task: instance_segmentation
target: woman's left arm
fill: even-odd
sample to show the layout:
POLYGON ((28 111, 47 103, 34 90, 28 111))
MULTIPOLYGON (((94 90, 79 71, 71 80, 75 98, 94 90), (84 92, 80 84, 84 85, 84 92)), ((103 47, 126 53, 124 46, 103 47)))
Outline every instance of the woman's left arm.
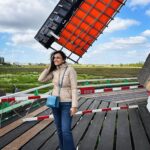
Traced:
POLYGON ((74 68, 72 67, 71 66, 70 74, 69 78, 70 77, 71 88, 72 96, 72 108, 77 108, 78 106, 78 100, 77 85, 77 74, 74 68))

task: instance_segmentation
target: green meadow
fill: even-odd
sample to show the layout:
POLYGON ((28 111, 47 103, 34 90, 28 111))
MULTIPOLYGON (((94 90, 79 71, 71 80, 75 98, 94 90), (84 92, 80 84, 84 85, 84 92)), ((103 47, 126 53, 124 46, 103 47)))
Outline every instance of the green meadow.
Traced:
MULTIPOLYGON (((43 66, 39 65, 34 65, 20 66, 12 65, 14 66, 9 66, 1 65, 0 68, 0 90, 3 90, 7 92, 7 93, 12 92, 13 86, 14 84, 20 90, 24 90, 42 85, 44 85, 43 84, 37 81, 39 74, 48 66, 44 65, 43 66)), ((128 65, 73 65, 78 75, 78 80, 95 79, 114 78, 124 78, 137 77, 137 75, 142 65, 140 64, 130 64, 128 65)), ((45 89, 44 91, 47 90, 49 89, 45 89)))

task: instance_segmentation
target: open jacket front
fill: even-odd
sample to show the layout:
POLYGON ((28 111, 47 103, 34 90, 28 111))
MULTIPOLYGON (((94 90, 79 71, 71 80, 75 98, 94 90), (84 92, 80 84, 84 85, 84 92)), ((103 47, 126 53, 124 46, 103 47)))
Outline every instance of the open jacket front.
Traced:
POLYGON ((78 107, 78 102, 77 85, 77 74, 74 68, 66 62, 67 63, 64 63, 59 66, 57 66, 57 69, 52 72, 48 74, 49 70, 49 68, 44 69, 44 70, 40 75, 38 79, 38 81, 43 82, 47 82, 51 80, 54 85, 53 92, 52 90, 52 95, 58 96, 59 94, 59 82, 61 82, 63 74, 64 76, 61 90, 60 91, 60 101, 63 102, 72 102, 72 107, 78 107), (64 75, 65 68, 68 67, 65 73, 64 75))

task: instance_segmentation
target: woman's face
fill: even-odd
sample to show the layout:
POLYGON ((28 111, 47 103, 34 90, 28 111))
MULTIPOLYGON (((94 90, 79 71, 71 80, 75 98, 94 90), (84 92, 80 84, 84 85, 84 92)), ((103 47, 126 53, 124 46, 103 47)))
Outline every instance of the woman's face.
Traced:
POLYGON ((60 53, 58 53, 54 55, 54 63, 56 66, 62 64, 64 61, 60 53))

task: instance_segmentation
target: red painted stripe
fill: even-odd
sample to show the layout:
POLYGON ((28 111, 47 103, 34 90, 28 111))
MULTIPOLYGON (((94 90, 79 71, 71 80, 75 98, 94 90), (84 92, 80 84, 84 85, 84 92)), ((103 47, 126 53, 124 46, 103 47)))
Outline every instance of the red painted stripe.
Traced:
POLYGON ((15 101, 15 97, 11 97, 13 98, 4 98, 3 97, 2 102, 8 102, 15 101))
POLYGON ((150 96, 150 91, 147 91, 148 96, 150 96))
POLYGON ((88 94, 95 93, 95 88, 93 87, 84 87, 80 88, 80 93, 83 94, 88 94))
POLYGON ((4 102, 8 101, 8 98, 5 98, 1 99, 1 102, 4 102))
POLYGON ((49 118, 49 116, 40 116, 36 119, 39 120, 41 120, 49 118))
POLYGON ((121 90, 129 90, 130 87, 128 86, 125 86, 121 87, 121 90))
POLYGON ((102 111, 111 111, 113 109, 109 108, 103 108, 102 111))
POLYGON ((111 88, 104 88, 104 92, 110 92, 114 90, 111 88))
POLYGON ((144 86, 142 85, 138 85, 138 88, 144 88, 144 86))
POLYGON ((128 109, 130 107, 126 106, 121 106, 120 109, 128 109))
POLYGON ((92 110, 86 110, 82 112, 83 114, 92 113, 92 110))
POLYGON ((41 98, 41 96, 28 96, 28 99, 37 99, 41 98))

